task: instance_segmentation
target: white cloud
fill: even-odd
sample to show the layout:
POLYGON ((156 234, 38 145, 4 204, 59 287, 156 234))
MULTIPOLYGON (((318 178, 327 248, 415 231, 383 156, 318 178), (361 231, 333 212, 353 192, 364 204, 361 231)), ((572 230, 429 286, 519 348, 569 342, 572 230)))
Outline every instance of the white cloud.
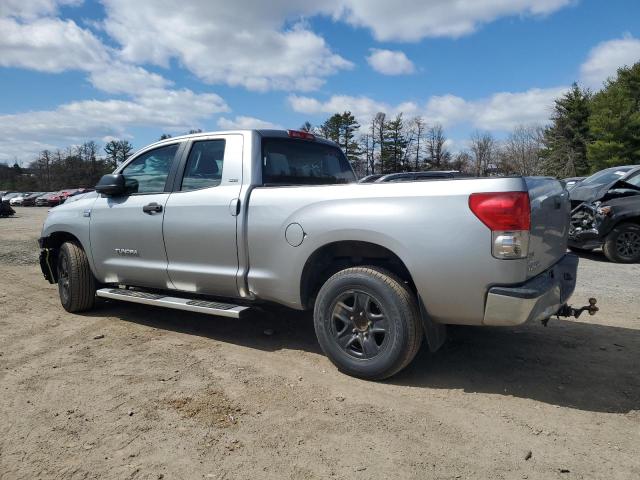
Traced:
POLYGON ((480 26, 502 17, 521 15, 545 15, 572 4, 574 0, 493 0, 489 1, 469 0, 397 0, 393 2, 386 0, 341 0, 334 11, 334 16, 345 20, 353 25, 369 28, 378 40, 417 41, 426 37, 458 37, 472 33, 480 26))
POLYGON ((11 18, 0 18, 0 66, 26 68, 34 70, 49 72, 60 72, 71 69, 82 70, 90 70, 104 64, 109 61, 109 54, 100 40, 87 30, 81 28, 71 20, 63 20, 56 18, 40 18, 26 24, 11 18))
POLYGON ((128 128, 140 126, 182 131, 196 126, 201 121, 216 113, 225 112, 229 110, 225 102, 217 95, 209 93, 199 94, 185 90, 152 90, 130 100, 87 100, 68 103, 51 110, 36 111, 14 114, 0 115, 0 131, 4 132, 0 140, 0 161, 12 161, 14 156, 27 160, 44 148, 52 148, 82 142, 92 138, 117 137, 122 138, 128 128))
POLYGON ((411 60, 407 57, 405 53, 401 51, 396 51, 381 49, 372 49, 371 54, 367 57, 367 61, 374 70, 385 75, 397 75, 410 74, 415 71, 415 67, 411 60))
POLYGON ((323 102, 311 97, 292 95, 287 100, 294 111, 310 115, 329 114, 346 110, 350 110, 363 125, 368 123, 377 112, 384 112, 391 116, 402 113, 407 117, 422 115, 428 123, 438 122, 448 127, 460 124, 468 124, 476 128, 486 130, 509 130, 520 124, 546 123, 550 117, 554 100, 565 91, 565 87, 541 89, 534 88, 523 92, 500 92, 483 99, 468 100, 452 95, 435 96, 428 99, 422 107, 412 102, 406 102, 395 105, 386 104, 364 96, 356 97, 336 95, 323 102))
POLYGON ((307 91, 319 88, 326 77, 351 67, 351 63, 332 51, 323 38, 311 31, 302 23, 297 23, 292 27, 285 27, 285 21, 301 15, 315 12, 297 2, 285 0, 270 2, 253 2, 246 0, 230 2, 212 2, 208 0, 193 0, 187 4, 182 0, 165 0, 161 9, 155 0, 105 0, 107 16, 104 23, 106 31, 122 46, 122 58, 133 63, 148 62, 165 66, 174 58, 205 82, 240 86, 259 91, 278 89, 307 91))
POLYGON ((223 117, 219 118, 217 122, 217 126, 222 129, 226 130, 249 129, 281 129, 282 127, 277 124, 252 117, 246 116, 237 116, 232 119, 230 119, 223 117))
POLYGON ((163 89, 174 84, 158 74, 149 72, 143 68, 119 62, 116 61, 94 69, 90 74, 89 78, 94 87, 106 92, 113 93, 136 94, 140 92, 148 91, 158 89, 163 89))
POLYGON ((587 60, 581 65, 581 78, 585 85, 594 88, 600 88, 605 80, 610 77, 615 75, 618 68, 632 65, 640 60, 640 40, 631 36, 626 36, 621 39, 616 39, 600 43, 590 51, 587 60))
POLYGON ((411 102, 405 102, 398 105, 391 105, 387 103, 374 100, 365 96, 333 95, 327 101, 323 102, 311 97, 295 95, 288 96, 288 102, 292 109, 297 112, 312 115, 325 114, 329 115, 337 112, 350 111, 363 124, 367 123, 372 118, 379 112, 384 112, 389 115, 395 115, 402 112, 406 115, 413 115, 417 113, 419 109, 415 103, 411 102))

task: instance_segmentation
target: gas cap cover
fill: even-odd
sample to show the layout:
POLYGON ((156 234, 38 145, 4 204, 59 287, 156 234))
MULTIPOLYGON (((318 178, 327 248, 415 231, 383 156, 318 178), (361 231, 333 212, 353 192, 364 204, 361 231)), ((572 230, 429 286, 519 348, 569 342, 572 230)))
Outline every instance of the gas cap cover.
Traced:
POLYGON ((304 241, 305 233, 301 225, 297 223, 292 223, 287 226, 285 233, 285 239, 291 246, 295 247, 299 246, 304 241))

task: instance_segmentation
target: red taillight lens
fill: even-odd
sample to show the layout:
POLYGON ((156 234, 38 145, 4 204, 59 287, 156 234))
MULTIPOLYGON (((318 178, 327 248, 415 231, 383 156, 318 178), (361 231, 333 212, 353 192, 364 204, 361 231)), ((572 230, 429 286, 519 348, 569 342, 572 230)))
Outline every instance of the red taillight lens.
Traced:
POLYGON ((469 200, 469 206, 473 213, 486 225, 493 231, 526 230, 530 230, 530 206, 529 197, 527 192, 496 192, 494 193, 475 193, 470 195, 469 200))
POLYGON ((288 130, 288 136, 292 138, 296 138, 308 140, 315 140, 315 135, 312 134, 308 132, 295 130, 288 130))

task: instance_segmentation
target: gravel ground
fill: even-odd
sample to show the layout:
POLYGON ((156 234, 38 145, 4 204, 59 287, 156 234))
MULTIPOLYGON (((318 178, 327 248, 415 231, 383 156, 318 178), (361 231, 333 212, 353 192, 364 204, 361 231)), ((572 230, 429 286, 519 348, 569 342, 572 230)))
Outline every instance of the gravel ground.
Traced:
POLYGON ((602 311, 595 317, 582 316, 579 321, 552 320, 547 328, 533 323, 517 328, 452 328, 449 342, 434 356, 423 350, 408 369, 385 383, 364 382, 338 373, 318 349, 309 315, 277 310, 255 314, 243 322, 114 302, 100 302, 96 310, 84 315, 69 315, 60 307, 55 286, 47 285, 38 269, 35 242, 47 209, 17 208, 17 216, 0 220, 0 479, 66 478, 78 479, 269 478, 277 479, 350 478, 631 479, 640 477, 640 265, 615 265, 596 253, 581 261, 575 305, 594 295, 602 311))

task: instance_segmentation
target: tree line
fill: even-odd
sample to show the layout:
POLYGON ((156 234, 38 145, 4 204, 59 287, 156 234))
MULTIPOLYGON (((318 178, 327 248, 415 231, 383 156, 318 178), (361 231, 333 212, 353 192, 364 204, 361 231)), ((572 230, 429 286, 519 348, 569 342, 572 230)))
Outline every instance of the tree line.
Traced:
POLYGON ((443 126, 439 122, 430 123, 421 116, 405 119, 403 112, 391 117, 384 112, 377 113, 365 127, 361 126, 350 111, 334 114, 323 123, 315 127, 308 122, 302 125, 303 130, 318 134, 339 144, 359 176, 413 171, 436 170, 456 170, 478 176, 519 174, 534 175, 541 173, 540 153, 543 147, 544 130, 538 126, 517 126, 504 141, 499 141, 489 132, 475 131, 467 142, 467 147, 455 153, 451 151, 443 126))
POLYGON ((472 133, 464 148, 452 154, 442 125, 436 122, 432 123, 419 116, 407 120, 401 112, 391 117, 384 112, 377 113, 366 126, 361 126, 351 112, 335 113, 322 124, 315 126, 306 121, 301 128, 329 139, 339 144, 359 175, 382 174, 410 171, 453 169, 477 176, 500 175, 548 175, 558 177, 584 176, 607 167, 640 163, 640 62, 632 66, 619 69, 616 76, 608 80, 600 91, 594 93, 574 83, 568 91, 555 101, 550 125, 518 125, 501 140, 489 132, 479 130, 472 133))
POLYGON ((30 191, 55 191, 68 188, 93 187, 102 175, 111 171, 132 153, 133 147, 128 140, 118 140, 114 139, 105 144, 102 153, 98 144, 94 141, 89 141, 77 146, 69 147, 63 150, 43 150, 36 159, 30 162, 27 167, 22 167, 16 163, 12 166, 0 164, 0 189, 5 190, 30 191))
MULTIPOLYGON (((632 66, 619 69, 616 75, 605 82, 601 90, 593 92, 574 83, 568 91, 555 101, 549 125, 521 125, 514 128, 505 138, 499 139, 489 132, 479 130, 472 133, 463 148, 453 152, 442 125, 419 116, 408 119, 401 113, 391 116, 381 111, 362 127, 351 112, 335 113, 319 126, 306 123, 300 128, 334 141, 340 145, 359 176, 377 173, 452 169, 478 176, 499 175, 549 175, 557 177, 584 176, 604 168, 625 164, 640 164, 640 62, 632 66)), ((111 171, 132 153, 133 147, 129 141, 114 139, 105 144, 102 151, 94 140, 61 150, 44 150, 24 168, 16 163, 12 166, 0 163, 0 190, 44 191, 93 186, 102 175, 111 171)), ((169 134, 163 134, 159 139, 170 138, 169 134)), ((197 133, 202 130, 192 130, 188 133, 197 133)))

